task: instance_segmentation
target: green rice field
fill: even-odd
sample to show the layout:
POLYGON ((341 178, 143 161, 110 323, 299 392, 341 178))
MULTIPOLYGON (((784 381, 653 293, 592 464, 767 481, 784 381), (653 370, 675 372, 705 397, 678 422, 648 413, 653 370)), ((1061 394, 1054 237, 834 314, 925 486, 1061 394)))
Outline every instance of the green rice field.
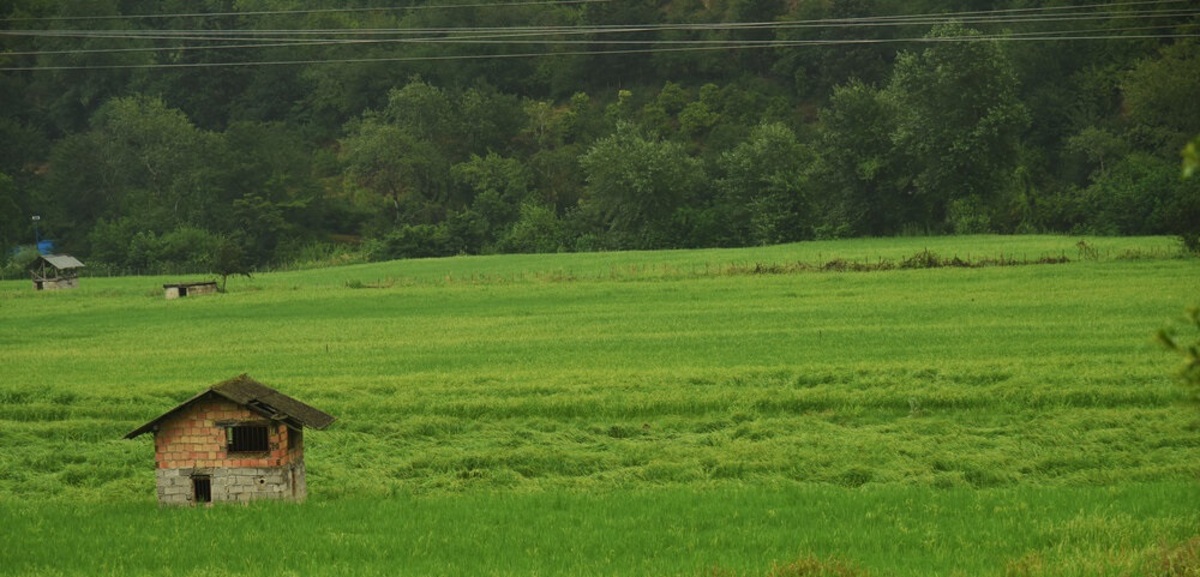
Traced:
POLYGON ((230 279, 228 293, 166 301, 160 285, 199 277, 83 278, 77 291, 35 292, 27 280, 0 283, 0 575, 660 575, 701 576, 898 575, 1200 575, 1200 412, 1172 379, 1180 361, 1154 342, 1154 333, 1200 302, 1200 259, 1181 256, 1173 239, 979 236, 815 242, 753 249, 466 257, 324 267, 230 279), (160 509, 155 502, 152 439, 122 440, 126 433, 214 383, 244 373, 339 418, 331 428, 306 435, 309 500, 303 505, 272 503, 192 509, 160 509))

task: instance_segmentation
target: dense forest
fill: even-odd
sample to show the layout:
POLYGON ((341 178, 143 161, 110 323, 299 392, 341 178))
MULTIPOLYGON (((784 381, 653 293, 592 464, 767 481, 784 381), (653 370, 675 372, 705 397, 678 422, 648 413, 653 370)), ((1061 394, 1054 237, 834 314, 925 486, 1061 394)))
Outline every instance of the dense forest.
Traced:
POLYGON ((1049 232, 1095 235, 1177 234, 1195 250, 1200 222, 1200 178, 1180 178, 1180 152, 1200 128, 1200 7, 1187 0, 1080 3, 1057 0, 367 0, 304 2, 293 0, 6 0, 0 4, 0 242, 6 274, 15 275, 36 238, 53 239, 56 250, 82 257, 94 273, 211 271, 218 261, 254 268, 465 254, 741 246, 854 236, 1049 232))

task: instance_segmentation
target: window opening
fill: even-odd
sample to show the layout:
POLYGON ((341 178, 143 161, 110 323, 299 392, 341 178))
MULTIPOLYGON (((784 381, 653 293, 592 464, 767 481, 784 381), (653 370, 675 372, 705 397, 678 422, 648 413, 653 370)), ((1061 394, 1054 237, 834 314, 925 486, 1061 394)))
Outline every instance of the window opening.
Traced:
POLYGON ((227 452, 264 452, 269 450, 268 437, 268 427, 259 425, 230 426, 226 429, 227 437, 227 452))
POLYGON ((211 478, 208 476, 195 476, 192 478, 193 486, 194 503, 207 503, 211 502, 211 478))
POLYGON ((303 433, 301 428, 288 428, 288 446, 289 450, 297 450, 303 448, 303 433))

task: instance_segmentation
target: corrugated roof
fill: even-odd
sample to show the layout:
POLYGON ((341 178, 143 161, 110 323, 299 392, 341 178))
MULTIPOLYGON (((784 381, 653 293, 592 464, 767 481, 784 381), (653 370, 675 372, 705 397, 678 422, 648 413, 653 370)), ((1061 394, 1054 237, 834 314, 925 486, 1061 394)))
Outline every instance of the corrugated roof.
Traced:
POLYGON ((162 421, 201 399, 213 395, 229 400, 271 418, 282 420, 296 427, 308 426, 317 429, 324 429, 336 419, 332 416, 275 390, 251 378, 246 373, 214 385, 204 391, 129 433, 124 437, 130 439, 151 431, 162 421))
POLYGON ((60 270, 71 269, 84 267, 84 264, 72 256, 60 254, 49 254, 40 256, 40 259, 44 260, 53 267, 60 270))

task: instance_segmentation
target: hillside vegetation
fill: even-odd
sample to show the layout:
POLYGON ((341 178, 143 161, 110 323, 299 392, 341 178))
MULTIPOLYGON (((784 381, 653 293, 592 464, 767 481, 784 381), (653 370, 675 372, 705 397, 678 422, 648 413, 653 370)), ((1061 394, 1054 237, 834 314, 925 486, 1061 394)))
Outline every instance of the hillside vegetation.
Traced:
POLYGON ((208 573, 392 574, 402 565, 408 574, 719 575, 865 574, 876 575, 977 575, 1148 574, 1177 559, 1195 569, 1197 416, 1172 381, 1173 359, 1152 337, 1194 300, 1197 263, 1166 238, 980 237, 846 241, 725 250, 472 257, 387 262, 232 279, 227 294, 165 301, 159 285, 175 277, 84 278, 79 290, 38 294, 24 281, 0 282, 0 513, 10 544, 0 555, 0 575, 208 573), (338 417, 331 429, 306 435, 310 504, 188 511, 155 510, 152 442, 121 436, 209 385, 244 372, 338 417), (254 553, 262 548, 283 551, 267 560, 254 553))
MULTIPOLYGON (((259 270, 334 258, 359 262, 453 255, 756 246, 807 240, 926 234, 1037 233, 1104 235, 1178 235, 1200 249, 1200 179, 1179 180, 1180 150, 1200 132, 1195 100, 1200 91, 1200 9, 1185 0, 1090 3, 922 0, 657 0, 344 2, 326 6, 289 0, 117 1, 12 0, 0 8, 0 250, 48 238, 99 272, 145 274, 212 270, 221 259, 259 270)), ((0 271, 0 278, 18 277, 28 252, 0 271)))

